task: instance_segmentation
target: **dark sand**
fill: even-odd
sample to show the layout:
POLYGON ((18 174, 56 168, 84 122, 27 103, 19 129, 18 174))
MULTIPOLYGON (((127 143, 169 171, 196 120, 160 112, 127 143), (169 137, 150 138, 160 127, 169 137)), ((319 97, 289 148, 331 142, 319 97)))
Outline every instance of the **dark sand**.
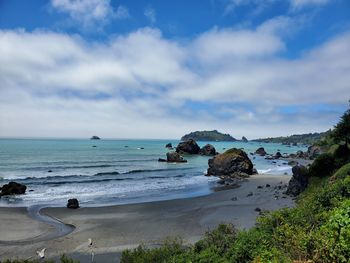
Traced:
POLYGON ((272 210, 280 208, 293 206, 294 202, 290 197, 286 197, 281 193, 286 190, 274 190, 274 186, 281 186, 289 182, 290 176, 264 175, 254 175, 245 182, 239 188, 216 192, 209 195, 193 198, 154 202, 138 204, 110 206, 109 207, 81 208, 77 210, 72 210, 65 208, 46 208, 40 212, 56 218, 65 223, 74 225, 76 229, 71 233, 63 237, 53 238, 49 233, 55 233, 56 229, 46 223, 36 221, 28 217, 25 208, 0 208, 0 260, 9 258, 18 259, 36 258, 36 251, 46 247, 46 258, 55 258, 64 253, 80 259, 84 262, 91 262, 91 250, 95 255, 95 262, 116 262, 120 255, 120 251, 129 248, 133 248, 142 243, 151 246, 160 244, 165 238, 177 236, 182 238, 187 243, 192 243, 200 239, 207 230, 215 227, 220 223, 232 223, 240 228, 249 228, 254 226, 258 213, 253 210, 258 207, 264 210, 272 210), (7 243, 1 243, 3 241, 30 240, 34 240, 25 244, 7 243), (50 240, 42 241, 37 241, 38 236, 51 236, 50 240), (88 247, 88 238, 92 238, 94 244, 92 249, 88 247), (263 185, 263 189, 258 189, 257 185, 263 185), (265 188, 265 184, 271 184, 269 188, 265 188), (276 191, 280 193, 276 200, 276 191), (250 192, 254 192, 252 196, 247 196, 250 192), (231 199, 237 197, 236 201, 231 199))

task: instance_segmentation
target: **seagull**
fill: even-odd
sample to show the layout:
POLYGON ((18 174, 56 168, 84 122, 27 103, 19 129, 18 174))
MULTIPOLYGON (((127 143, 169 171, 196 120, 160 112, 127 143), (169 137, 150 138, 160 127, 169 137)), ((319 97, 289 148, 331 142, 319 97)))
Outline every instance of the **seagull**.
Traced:
POLYGON ((41 259, 45 258, 45 252, 46 248, 41 249, 43 250, 37 251, 36 252, 40 259, 41 257, 41 259))
POLYGON ((91 247, 92 247, 93 243, 92 239, 90 238, 88 238, 88 246, 91 247))

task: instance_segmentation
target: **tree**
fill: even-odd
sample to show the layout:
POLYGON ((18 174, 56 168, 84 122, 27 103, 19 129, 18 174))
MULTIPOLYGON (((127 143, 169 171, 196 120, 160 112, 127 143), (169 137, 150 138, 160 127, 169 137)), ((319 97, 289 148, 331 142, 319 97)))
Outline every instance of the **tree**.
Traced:
MULTIPOLYGON (((348 145, 350 141, 350 107, 341 117, 340 121, 339 122, 335 127, 333 131, 333 137, 336 142, 345 142, 347 146, 348 145)), ((350 101, 349 99, 349 103, 350 105, 350 101)))

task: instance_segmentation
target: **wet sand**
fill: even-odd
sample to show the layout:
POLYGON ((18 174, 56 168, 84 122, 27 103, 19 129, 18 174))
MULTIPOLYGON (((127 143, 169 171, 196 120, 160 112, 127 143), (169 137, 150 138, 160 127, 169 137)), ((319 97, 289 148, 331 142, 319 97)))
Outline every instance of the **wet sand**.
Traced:
POLYGON ((90 257, 92 250, 95 255, 95 262, 106 262, 106 258, 114 261, 118 259, 122 250, 135 247, 141 243, 150 246, 161 244, 165 238, 177 236, 182 238, 187 243, 193 243, 200 239, 207 230, 215 227, 220 223, 232 223, 240 229, 253 227, 259 212, 253 211, 258 207, 263 210, 272 210, 284 207, 290 207, 294 205, 294 201, 281 193, 286 189, 279 189, 289 181, 290 177, 283 175, 253 175, 238 188, 215 192, 210 195, 192 198, 136 204, 83 208, 72 210, 65 208, 44 208, 41 213, 56 218, 64 223, 75 226, 75 230, 69 234, 61 237, 54 237, 58 227, 52 226, 47 223, 34 220, 28 216, 26 208, 0 208, 0 259, 14 258, 36 258, 35 252, 45 247, 47 258, 55 258, 64 253, 80 259, 84 262, 92 262, 90 257), (15 242, 24 239, 34 241, 20 245, 15 242), (47 236, 49 240, 41 241, 35 238, 39 236, 47 236), (88 238, 93 238, 93 248, 88 247, 88 238), (2 245, 1 241, 8 241, 2 245), (270 183, 270 187, 265 186, 270 183), (260 190, 259 186, 264 186, 260 190), (252 191, 253 195, 249 195, 252 191))

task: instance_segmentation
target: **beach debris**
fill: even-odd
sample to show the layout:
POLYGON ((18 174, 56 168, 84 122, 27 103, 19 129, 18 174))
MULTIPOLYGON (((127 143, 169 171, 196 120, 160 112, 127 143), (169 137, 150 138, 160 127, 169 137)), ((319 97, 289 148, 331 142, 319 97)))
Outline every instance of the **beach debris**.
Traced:
POLYGON ((36 251, 37 254, 40 259, 41 259, 45 258, 45 254, 46 248, 41 249, 43 250, 36 251))
POLYGON ((260 185, 256 187, 259 189, 262 189, 264 187, 260 185))
POLYGON ((0 196, 11 195, 13 195, 24 194, 27 188, 24 184, 22 184, 14 182, 9 182, 9 183, 2 186, 1 189, 0 196))
POLYGON ((247 195, 247 197, 253 196, 253 192, 249 192, 247 195))
POLYGON ((80 208, 79 207, 79 201, 75 198, 71 199, 69 199, 67 203, 67 208, 74 209, 80 208))
POLYGON ((254 211, 259 212, 263 211, 260 209, 262 208, 257 207, 257 209, 256 207, 254 211))

